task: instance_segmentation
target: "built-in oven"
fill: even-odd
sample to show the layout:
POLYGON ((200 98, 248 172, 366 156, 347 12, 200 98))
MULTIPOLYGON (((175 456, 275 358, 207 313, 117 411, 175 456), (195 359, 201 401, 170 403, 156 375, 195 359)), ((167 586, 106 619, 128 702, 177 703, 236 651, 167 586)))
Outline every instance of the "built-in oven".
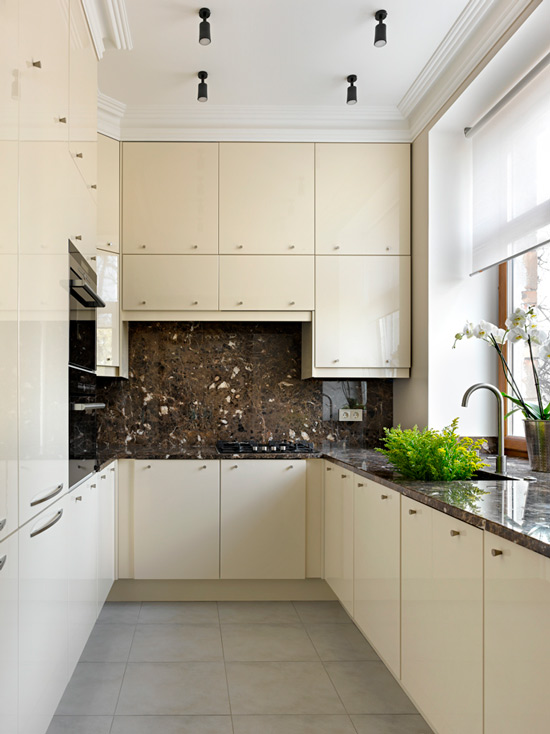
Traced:
POLYGON ((105 404, 97 401, 96 388, 96 309, 106 305, 96 292, 97 286, 96 274, 75 246, 69 242, 70 323, 69 342, 69 483, 71 487, 89 475, 98 468, 97 445, 97 410, 104 408, 105 404))

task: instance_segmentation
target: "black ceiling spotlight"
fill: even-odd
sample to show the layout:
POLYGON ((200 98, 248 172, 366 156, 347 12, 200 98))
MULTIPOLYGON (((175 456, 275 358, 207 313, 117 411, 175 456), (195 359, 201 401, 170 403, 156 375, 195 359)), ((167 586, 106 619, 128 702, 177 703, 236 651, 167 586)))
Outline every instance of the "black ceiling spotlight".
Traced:
POLYGON ((207 84, 205 80, 208 78, 208 73, 204 71, 201 71, 197 74, 200 81, 198 85, 198 96, 197 98, 199 102, 208 102, 208 93, 207 84))
POLYGON ((386 31, 386 26, 384 22, 387 16, 387 10, 378 10, 375 14, 375 19, 378 23, 375 28, 374 47, 381 47, 385 46, 387 42, 386 31))
POLYGON ((210 9, 206 8, 201 8, 199 11, 199 15, 201 19, 199 26, 199 43, 202 45, 209 45, 211 42, 210 23, 209 25, 208 18, 210 17, 211 13, 210 9))
POLYGON ((346 99, 348 105, 352 105, 357 103, 357 88, 353 85, 357 80, 357 75, 350 75, 347 77, 347 81, 350 85, 347 90, 347 101, 346 99))

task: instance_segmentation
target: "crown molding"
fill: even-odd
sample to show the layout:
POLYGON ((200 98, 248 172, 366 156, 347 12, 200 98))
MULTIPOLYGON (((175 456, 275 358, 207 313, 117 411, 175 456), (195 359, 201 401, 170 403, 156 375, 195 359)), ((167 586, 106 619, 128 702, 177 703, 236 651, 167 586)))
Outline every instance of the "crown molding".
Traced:
POLYGON ((121 141, 121 130, 122 122, 126 109, 126 105, 115 99, 98 92, 98 132, 121 141))
MULTIPOLYGON (((407 122, 396 107, 374 107, 350 108, 291 106, 286 107, 268 106, 248 106, 198 105, 127 107, 119 119, 121 140, 158 140, 231 141, 333 141, 368 142, 372 141, 407 142, 411 139, 407 122)), ((114 110, 108 109, 110 115, 114 110)))
POLYGON ((498 4, 493 0, 471 0, 419 76, 398 104, 398 108, 408 121, 413 140, 437 114, 502 37, 511 26, 530 5, 536 6, 541 1, 525 0, 502 0, 498 4))
POLYGON ((125 0, 81 0, 85 12, 98 59, 102 58, 106 48, 105 41, 110 45, 119 50, 131 50, 133 46, 126 8, 125 0))

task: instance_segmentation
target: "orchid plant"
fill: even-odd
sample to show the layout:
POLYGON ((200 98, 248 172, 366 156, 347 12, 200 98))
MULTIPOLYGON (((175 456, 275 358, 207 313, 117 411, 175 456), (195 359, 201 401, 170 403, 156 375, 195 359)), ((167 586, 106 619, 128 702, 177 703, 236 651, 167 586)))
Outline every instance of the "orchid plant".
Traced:
POLYGON ((495 348, 501 363, 506 380, 510 388, 511 394, 503 392, 503 396, 517 406, 508 413, 507 417, 517 411, 521 411, 526 420, 550 420, 550 402, 544 407, 540 383, 534 355, 534 347, 538 348, 537 357, 542 360, 550 360, 550 335, 537 327, 537 315, 533 306, 526 309, 518 308, 509 315, 505 323, 506 329, 500 328, 489 322, 482 320, 476 326, 471 322, 467 321, 462 331, 455 335, 454 349, 457 342, 465 338, 476 338, 486 342, 495 348), (528 402, 523 398, 517 383, 505 357, 502 347, 507 343, 513 344, 524 341, 528 347, 537 399, 537 403, 528 402))

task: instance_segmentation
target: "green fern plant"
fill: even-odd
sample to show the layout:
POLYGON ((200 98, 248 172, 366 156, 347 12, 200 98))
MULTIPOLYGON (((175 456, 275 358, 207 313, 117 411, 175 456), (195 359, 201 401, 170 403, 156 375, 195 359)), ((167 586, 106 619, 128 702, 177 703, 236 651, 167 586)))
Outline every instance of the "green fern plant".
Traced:
POLYGON ((488 465, 480 459, 478 453, 484 442, 484 439, 475 440, 457 435, 458 417, 452 423, 441 431, 425 428, 421 432, 416 425, 413 429, 402 430, 400 426, 389 429, 385 428, 385 437, 381 439, 385 447, 376 449, 386 456, 397 472, 406 478, 425 481, 448 481, 468 479, 479 469, 488 465))

